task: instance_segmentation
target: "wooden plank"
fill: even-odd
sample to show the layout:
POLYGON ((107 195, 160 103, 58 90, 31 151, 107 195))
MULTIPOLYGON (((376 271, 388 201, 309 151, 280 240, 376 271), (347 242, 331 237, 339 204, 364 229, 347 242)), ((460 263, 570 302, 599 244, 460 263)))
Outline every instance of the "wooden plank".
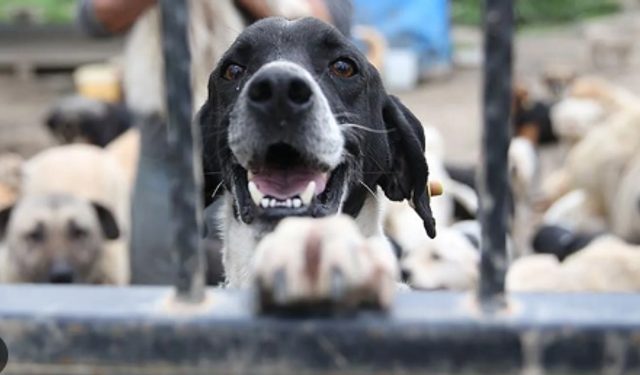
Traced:
POLYGON ((62 28, 18 29, 5 27, 0 27, 0 32, 3 36, 0 40, 0 68, 10 68, 27 78, 35 69, 43 68, 72 69, 82 64, 104 61, 117 55, 122 51, 125 42, 121 37, 109 39, 92 39, 85 37, 74 29, 62 28))

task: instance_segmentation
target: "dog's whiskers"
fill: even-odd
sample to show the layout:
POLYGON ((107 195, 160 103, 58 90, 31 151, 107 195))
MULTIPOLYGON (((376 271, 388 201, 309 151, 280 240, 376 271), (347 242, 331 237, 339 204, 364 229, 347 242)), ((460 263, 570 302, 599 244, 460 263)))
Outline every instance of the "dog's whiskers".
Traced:
POLYGON ((222 147, 217 149, 215 153, 214 157, 218 157, 220 155, 224 152, 228 151, 230 148, 230 147, 226 145, 222 147))
POLYGON ((211 196, 211 197, 215 197, 217 193, 221 186, 222 186, 223 182, 221 181, 216 187, 213 192, 211 196))
POLYGON ((223 27, 227 30, 234 32, 236 37, 240 35, 241 34, 241 30, 236 29, 228 25, 224 25, 223 27))
POLYGON ((371 194, 378 203, 380 203, 380 200, 376 193, 362 181, 360 180, 357 182, 362 185, 367 191, 371 193, 371 194))
POLYGON ((377 130, 368 128, 365 126, 357 124, 351 123, 344 123, 340 125, 343 126, 350 128, 353 128, 361 130, 372 133, 383 134, 387 134, 394 131, 395 130, 387 130, 389 129, 381 130, 377 130))
POLYGON ((347 119, 350 117, 357 117, 357 114, 356 114, 352 112, 343 111, 343 112, 336 113, 335 112, 333 116, 336 118, 343 118, 347 119))
POLYGON ((224 133, 226 131, 224 130, 216 130, 214 131, 208 131, 205 133, 201 135, 201 137, 203 140, 208 139, 213 137, 224 133))

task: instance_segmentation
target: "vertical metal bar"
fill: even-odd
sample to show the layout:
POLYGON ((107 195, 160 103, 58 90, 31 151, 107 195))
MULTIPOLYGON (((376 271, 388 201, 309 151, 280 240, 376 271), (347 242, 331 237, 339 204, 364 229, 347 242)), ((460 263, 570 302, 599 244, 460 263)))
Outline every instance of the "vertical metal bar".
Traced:
POLYGON ((482 248, 479 293, 480 302, 485 311, 500 308, 504 302, 505 277, 508 266, 506 239, 508 216, 507 196, 509 187, 508 174, 508 150, 510 142, 509 124, 511 108, 512 70, 512 47, 514 28, 514 0, 484 0, 484 79, 483 84, 484 130, 482 144, 483 160, 479 173, 480 217, 482 228, 482 248))
POLYGON ((160 0, 162 27, 163 54, 165 65, 166 97, 168 116, 168 140, 170 149, 169 168, 171 187, 171 201, 173 213, 174 247, 178 268, 176 286, 179 298, 198 303, 204 296, 204 278, 205 268, 204 255, 200 237, 203 219, 203 210, 199 194, 202 184, 200 158, 195 156, 200 154, 200 138, 199 129, 192 119, 192 95, 190 79, 191 58, 188 40, 188 0, 160 0))

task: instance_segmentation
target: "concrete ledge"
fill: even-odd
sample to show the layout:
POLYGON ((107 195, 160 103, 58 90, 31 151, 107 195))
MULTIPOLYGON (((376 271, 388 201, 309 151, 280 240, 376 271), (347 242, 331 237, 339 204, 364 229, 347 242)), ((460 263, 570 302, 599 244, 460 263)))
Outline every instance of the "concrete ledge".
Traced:
POLYGON ((179 306, 171 302, 172 290, 168 288, 135 288, 51 286, 1 286, 0 294, 0 334, 9 348, 9 363, 6 370, 8 374, 126 374, 205 374, 419 374, 429 373, 446 374, 477 373, 514 374, 526 370, 544 370, 551 374, 606 373, 619 369, 637 373, 640 369, 640 295, 514 295, 509 312, 501 316, 484 317, 475 309, 469 294, 402 292, 390 313, 362 312, 353 317, 300 319, 253 316, 252 294, 210 289, 205 304, 198 307, 179 306))

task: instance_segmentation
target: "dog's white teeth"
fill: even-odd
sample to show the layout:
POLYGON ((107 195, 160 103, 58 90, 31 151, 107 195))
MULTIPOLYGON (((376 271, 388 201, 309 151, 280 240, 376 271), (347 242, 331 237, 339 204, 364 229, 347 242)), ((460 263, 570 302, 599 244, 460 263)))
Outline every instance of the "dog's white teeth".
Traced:
POLYGON ((251 171, 248 171, 247 173, 247 177, 248 181, 253 181, 255 176, 254 175, 251 171))
POLYGON ((264 196, 264 194, 260 192, 256 185, 252 180, 248 184, 248 189, 253 202, 258 206, 262 203, 264 196))
POLYGON ((261 203, 260 201, 260 206, 263 208, 268 208, 270 204, 270 199, 268 198, 262 198, 261 203))
POLYGON ((311 181, 308 185, 304 192, 300 195, 301 202, 305 205, 309 205, 311 202, 315 193, 316 184, 315 181, 311 181))
POLYGON ((284 200, 280 200, 275 198, 269 197, 262 197, 257 205, 264 209, 271 208, 299 208, 303 206, 303 201, 300 197, 290 198, 284 200))

